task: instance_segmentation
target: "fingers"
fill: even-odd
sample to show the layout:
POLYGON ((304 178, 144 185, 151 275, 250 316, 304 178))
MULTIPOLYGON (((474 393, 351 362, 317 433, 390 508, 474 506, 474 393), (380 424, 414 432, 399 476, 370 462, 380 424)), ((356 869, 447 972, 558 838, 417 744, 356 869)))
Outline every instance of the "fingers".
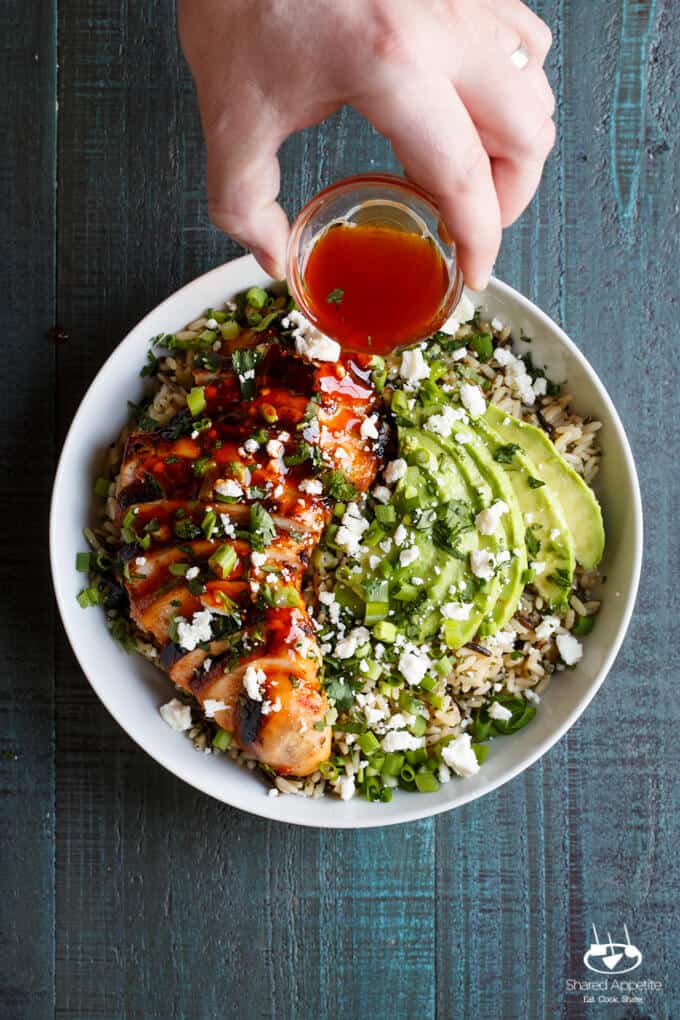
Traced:
POLYGON ((516 31, 522 41, 529 51, 532 60, 539 66, 543 64, 552 44, 552 33, 544 21, 519 0, 494 0, 491 9, 494 15, 516 31))
POLYGON ((245 116, 242 109, 237 117, 205 128, 207 157, 207 186, 209 215, 214 224, 251 250, 264 270, 277 280, 285 277, 285 256, 289 230, 287 217, 277 201, 280 185, 280 169, 276 153, 281 139, 278 131, 268 131, 261 119, 245 116), (257 125, 257 132, 253 131, 252 125, 257 125))
POLYGON ((497 191, 503 227, 510 225, 519 216, 531 199, 538 185, 544 163, 554 143, 555 130, 552 118, 554 99, 542 69, 532 61, 521 71, 511 62, 510 55, 521 42, 519 34, 505 23, 497 21, 487 36, 485 59, 481 65, 478 59, 468 60, 459 67, 455 80, 456 87, 492 160, 494 180, 497 191))
POLYGON ((486 287, 501 241, 501 219, 489 159, 473 123, 455 90, 446 79, 411 76, 405 86, 403 67, 395 71, 395 81, 386 73, 377 91, 354 99, 354 104, 392 143, 395 152, 408 176, 431 194, 438 205, 444 223, 456 243, 458 262, 467 284, 477 291, 486 287))

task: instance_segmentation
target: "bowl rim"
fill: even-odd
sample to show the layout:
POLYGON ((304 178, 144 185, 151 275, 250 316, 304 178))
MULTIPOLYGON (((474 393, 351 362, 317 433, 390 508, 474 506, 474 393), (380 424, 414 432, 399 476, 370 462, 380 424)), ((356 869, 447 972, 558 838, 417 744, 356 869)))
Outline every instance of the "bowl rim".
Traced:
POLYGON ((62 583, 56 551, 58 541, 57 526, 59 499, 70 451, 79 441, 82 421, 86 418, 96 385, 107 372, 121 346, 142 329, 150 318, 161 313, 165 306, 214 277, 219 278, 231 269, 252 270, 252 276, 263 274, 251 254, 226 262, 195 278, 174 292, 147 313, 126 335, 108 356, 87 388, 70 425, 60 453, 51 496, 49 520, 50 565, 55 596, 62 624, 79 666, 102 704, 131 739, 161 766, 194 788, 227 805, 270 820, 314 828, 341 829, 373 828, 422 820, 470 803, 506 784, 530 767, 561 739, 587 708, 609 673, 627 632, 638 592, 643 550, 643 517, 639 482, 634 460, 624 427, 604 385, 584 355, 567 335, 547 314, 509 285, 493 276, 485 292, 492 300, 497 295, 510 300, 522 311, 530 313, 544 328, 557 337, 560 343, 577 362, 599 394, 608 414, 608 423, 615 431, 631 481, 632 551, 631 584, 626 591, 616 632, 599 669, 590 682, 587 689, 562 722, 543 738, 526 756, 499 775, 468 794, 464 790, 457 794, 455 804, 418 805, 419 798, 410 798, 399 813, 387 818, 375 811, 375 817, 352 819, 344 816, 341 801, 337 811, 320 818, 285 817, 281 799, 258 795, 235 796, 230 789, 227 796, 221 796, 198 776, 187 777, 174 761, 171 753, 163 753, 163 748, 149 747, 134 720, 130 720, 111 702, 104 685, 90 676, 85 666, 76 627, 71 623, 67 609, 67 594, 62 583))

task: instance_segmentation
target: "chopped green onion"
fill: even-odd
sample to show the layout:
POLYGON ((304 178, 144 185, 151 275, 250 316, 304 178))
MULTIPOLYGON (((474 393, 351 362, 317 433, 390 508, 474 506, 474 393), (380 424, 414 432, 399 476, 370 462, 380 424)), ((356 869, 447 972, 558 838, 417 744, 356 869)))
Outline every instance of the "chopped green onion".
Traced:
POLYGON ((102 477, 98 477, 95 482, 93 488, 95 495, 102 497, 107 497, 111 483, 109 479, 102 477))
POLYGON ((375 507, 375 517, 382 525, 388 525, 396 523, 396 512, 395 507, 389 504, 387 505, 379 505, 375 507))
POLYGON ((421 793, 436 792, 441 788, 438 780, 431 772, 426 770, 426 771, 415 773, 415 783, 418 790, 421 793))
POLYGON ((175 576, 185 576, 187 571, 189 568, 189 564, 185 562, 179 562, 170 564, 168 569, 171 574, 175 576))
POLYGON ((396 640, 397 634, 397 629, 394 624, 386 620, 382 620, 375 624, 373 628, 373 636, 379 641, 391 644, 396 640))
POLYGON ((212 555, 209 560, 209 565, 222 579, 226 579, 233 571, 238 561, 238 556, 233 546, 226 544, 219 547, 212 555))
POLYGON ((385 760, 381 770, 383 775, 390 776, 399 776, 404 765, 405 760, 403 754, 392 752, 388 752, 385 757, 385 760))
POLYGON ((338 767, 330 761, 324 761, 319 766, 319 771, 323 779, 330 781, 334 781, 338 776, 338 767))
POLYGON ((380 746, 380 742, 373 733, 373 732, 369 730, 361 735, 358 742, 361 749, 365 754, 369 755, 377 751, 380 746))
POLYGON ((92 562, 92 553, 88 552, 80 552, 76 554, 75 565, 78 572, 88 573, 90 571, 92 562))
POLYGON ((414 782, 416 774, 414 769, 412 765, 407 762, 402 766, 399 774, 401 779, 406 783, 410 783, 414 782))
POLYGON ((491 335, 486 333, 481 333, 472 337, 468 345, 475 353, 480 362, 485 362, 489 360, 493 354, 493 345, 491 335))
POLYGON ((212 510, 208 510, 205 514, 201 525, 201 529, 206 539, 209 540, 216 529, 217 525, 217 518, 216 513, 212 510))
POLYGON ((573 635, 584 636, 589 634, 593 629, 595 621, 595 615, 591 615, 589 616, 578 616, 571 630, 573 635))
POLYGON ((235 320, 230 320, 220 324, 220 333, 223 339, 228 341, 236 339, 239 335, 241 330, 239 325, 235 320))
POLYGON ((221 751, 225 751, 228 750, 232 743, 233 738, 231 733, 225 730, 220 728, 213 739, 212 746, 221 751))
POLYGON ((189 409, 193 417, 196 417, 204 412, 207 406, 204 387, 193 387, 187 395, 186 400, 189 409))
POLYGON ((269 296, 265 290, 261 287, 253 286, 247 290, 245 297, 245 301, 253 308, 260 310, 264 308, 267 303, 269 296))

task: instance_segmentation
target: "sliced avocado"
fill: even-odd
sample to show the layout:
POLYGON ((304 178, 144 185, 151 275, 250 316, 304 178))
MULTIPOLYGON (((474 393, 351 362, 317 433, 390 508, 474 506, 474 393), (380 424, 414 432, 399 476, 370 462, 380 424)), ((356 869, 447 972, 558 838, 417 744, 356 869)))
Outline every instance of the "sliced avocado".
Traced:
MULTIPOLYGON (((483 583, 472 574, 469 565, 470 552, 485 547, 494 552, 498 551, 498 537, 483 536, 473 527, 462 530, 454 552, 443 548, 433 540, 432 527, 416 532, 416 544, 420 555, 413 565, 397 568, 394 579, 407 583, 414 575, 427 580, 427 597, 416 604, 408 620, 409 636, 421 641, 438 630, 442 624, 441 606, 448 602, 473 602, 468 619, 459 621, 446 620, 446 644, 455 649, 472 639, 495 603, 500 589, 499 577, 483 583)), ((430 436, 417 428, 399 427, 399 453, 411 462, 417 460, 418 464, 411 464, 395 490, 395 502, 405 501, 407 511, 411 491, 424 481, 428 493, 418 492, 419 506, 444 511, 457 503, 469 508, 471 523, 482 504, 478 491, 485 483, 479 474, 472 480, 434 435, 430 436)), ((397 550, 393 555, 396 562, 398 555, 397 550)))
POLYGON ((599 563, 603 554, 605 539, 601 510, 594 494, 585 482, 567 463, 558 452, 548 436, 539 428, 511 417, 494 405, 488 404, 483 420, 496 431, 505 443, 517 443, 533 462, 539 479, 545 482, 559 502, 572 536, 577 561, 586 569, 591 569, 599 563))
POLYGON ((477 419, 473 426, 486 444, 492 456, 505 472, 513 487, 522 514, 525 527, 530 527, 533 532, 533 543, 540 545, 533 554, 528 550, 528 561, 539 561, 543 566, 542 572, 535 572, 532 582, 539 593, 554 609, 563 608, 572 585, 575 563, 574 545, 570 531, 558 500, 547 483, 543 483, 533 462, 519 446, 514 450, 506 445, 498 432, 481 419, 477 419))
POLYGON ((459 460, 469 459, 473 460, 481 475, 490 486, 494 500, 502 500, 507 506, 509 511, 501 516, 501 527, 505 537, 505 547, 510 553, 510 559, 500 570, 501 588, 487 624, 482 630, 490 634, 503 627, 514 614, 523 590, 527 559, 522 516, 514 490, 502 468, 495 462, 485 444, 470 425, 456 425, 454 437, 444 442, 452 454, 459 460), (455 435, 467 435, 470 440, 466 443, 458 442, 455 435))

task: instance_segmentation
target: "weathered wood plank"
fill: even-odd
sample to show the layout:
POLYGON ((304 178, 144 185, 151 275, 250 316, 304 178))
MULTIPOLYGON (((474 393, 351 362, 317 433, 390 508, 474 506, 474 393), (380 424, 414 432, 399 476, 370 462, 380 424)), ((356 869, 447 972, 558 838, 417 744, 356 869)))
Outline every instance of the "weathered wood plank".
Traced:
POLYGON ((54 176, 56 149, 55 66, 55 3, 27 4, 11 0, 2 6, 3 28, 0 37, 0 121, 3 126, 3 144, 0 153, 0 241, 3 272, 3 349, 5 357, 0 415, 0 584, 5 595, 0 622, 3 667, 0 686, 0 898, 3 921, 0 927, 0 1013, 9 1018, 50 1018, 54 975, 54 834, 53 611, 45 543, 49 493, 53 460, 53 354, 46 335, 54 320, 54 176))

